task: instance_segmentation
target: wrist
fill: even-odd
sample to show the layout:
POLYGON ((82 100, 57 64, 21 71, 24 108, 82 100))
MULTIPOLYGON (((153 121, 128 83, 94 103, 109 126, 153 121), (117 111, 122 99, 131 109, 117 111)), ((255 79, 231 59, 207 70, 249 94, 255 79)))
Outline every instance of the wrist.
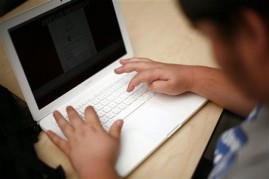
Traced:
POLYGON ((197 66, 190 66, 189 73, 190 71, 189 78, 189 82, 188 91, 192 92, 197 94, 198 93, 197 88, 202 80, 203 73, 201 68, 203 67, 197 66))
POLYGON ((112 165, 108 163, 99 163, 99 162, 92 165, 87 165, 83 167, 78 169, 78 174, 81 179, 89 179, 87 178, 96 179, 115 179, 119 178, 117 173, 113 165, 112 165))
POLYGON ((211 75, 215 75, 211 73, 210 73, 212 69, 207 67, 199 66, 192 66, 190 72, 190 91, 199 95, 204 95, 203 90, 204 92, 204 88, 207 88, 210 83, 208 82, 211 81, 211 75))

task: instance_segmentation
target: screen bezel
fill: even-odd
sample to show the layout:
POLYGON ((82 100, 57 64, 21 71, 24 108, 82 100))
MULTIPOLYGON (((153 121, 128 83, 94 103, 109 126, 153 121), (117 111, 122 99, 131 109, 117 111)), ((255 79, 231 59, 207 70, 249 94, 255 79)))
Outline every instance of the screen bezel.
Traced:
MULTIPOLYGON (((86 80, 69 91, 60 97, 44 107, 40 109, 38 107, 25 74, 9 34, 9 30, 18 25, 33 18, 59 6, 63 5, 71 0, 63 1, 58 1, 50 1, 19 15, 9 19, 2 23, 0 28, 1 36, 3 43, 11 64, 16 76, 25 99, 28 105, 33 117, 35 121, 39 121, 43 118, 51 113, 62 105, 69 101, 77 95, 84 91, 93 85, 95 81, 98 81, 103 78, 109 73, 110 73, 117 67, 119 59, 115 59, 115 62, 111 64, 86 80)), ((128 58, 133 56, 133 54, 130 42, 127 31, 120 9, 119 2, 116 0, 112 0, 117 18, 123 38, 124 44, 126 50, 126 54, 119 58, 128 58)))

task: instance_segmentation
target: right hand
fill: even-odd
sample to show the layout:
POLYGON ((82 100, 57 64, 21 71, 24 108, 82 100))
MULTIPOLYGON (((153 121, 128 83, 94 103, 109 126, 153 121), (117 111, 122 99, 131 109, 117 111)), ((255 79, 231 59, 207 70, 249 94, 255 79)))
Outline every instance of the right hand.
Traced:
POLYGON ((73 107, 69 106, 67 110, 69 121, 67 121, 57 110, 53 113, 58 125, 64 134, 66 136, 67 140, 61 138, 51 131, 47 131, 48 136, 56 146, 66 154, 70 160, 74 168, 80 177, 81 178, 109 178, 111 179, 118 178, 116 171, 114 167, 115 166, 120 149, 120 134, 123 123, 122 119, 117 121, 111 126, 109 133, 106 132, 101 125, 97 115, 93 107, 87 107, 85 110, 85 120, 83 120, 78 113, 73 107))
POLYGON ((157 62, 144 58, 131 58, 129 59, 121 60, 120 62, 122 66, 116 69, 115 68, 115 73, 120 74, 125 73, 129 73, 135 71, 137 73, 130 82, 127 90, 128 92, 133 91, 135 87, 142 83, 147 83, 150 91, 161 93, 169 95, 176 95, 181 94, 188 91, 191 91, 192 85, 192 67, 188 66, 172 64, 168 64, 157 62))

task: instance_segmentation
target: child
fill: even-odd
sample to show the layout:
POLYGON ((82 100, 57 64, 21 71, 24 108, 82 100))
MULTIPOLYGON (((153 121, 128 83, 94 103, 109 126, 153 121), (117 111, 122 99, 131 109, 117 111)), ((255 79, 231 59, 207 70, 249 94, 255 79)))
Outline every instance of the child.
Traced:
MULTIPOLYGON (((121 61, 122 66, 114 71, 119 74, 134 71, 138 73, 130 82, 128 91, 132 91, 139 83, 144 82, 149 83, 149 90, 170 95, 177 95, 189 91, 199 94, 242 116, 248 116, 247 120, 239 126, 224 133, 219 140, 216 149, 215 166, 208 178, 269 178, 268 168, 269 164, 269 61, 269 0, 179 0, 183 10, 196 29, 202 33, 210 40, 216 60, 222 68, 222 70, 204 67, 164 64, 141 58, 126 59, 121 61), (260 104, 254 108, 256 101, 260 104)), ((122 119, 117 121, 112 125, 108 135, 103 129, 93 108, 89 107, 85 110, 86 122, 82 121, 76 111, 71 107, 66 107, 71 122, 66 121, 59 112, 55 111, 54 116, 69 141, 63 140, 50 131, 46 132, 50 138, 69 158, 73 166, 81 178, 119 178, 114 167, 119 149, 120 133, 123 123, 122 119)))

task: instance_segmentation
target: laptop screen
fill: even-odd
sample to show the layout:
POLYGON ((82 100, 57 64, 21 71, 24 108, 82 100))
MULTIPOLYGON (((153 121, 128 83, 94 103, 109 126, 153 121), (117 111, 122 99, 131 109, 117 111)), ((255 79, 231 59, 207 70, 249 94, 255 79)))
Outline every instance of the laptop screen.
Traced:
POLYGON ((47 105, 91 76, 127 53, 124 44, 123 39, 117 19, 112 1, 108 0, 77 0, 72 1, 10 29, 9 32, 13 43, 39 109, 47 105))

